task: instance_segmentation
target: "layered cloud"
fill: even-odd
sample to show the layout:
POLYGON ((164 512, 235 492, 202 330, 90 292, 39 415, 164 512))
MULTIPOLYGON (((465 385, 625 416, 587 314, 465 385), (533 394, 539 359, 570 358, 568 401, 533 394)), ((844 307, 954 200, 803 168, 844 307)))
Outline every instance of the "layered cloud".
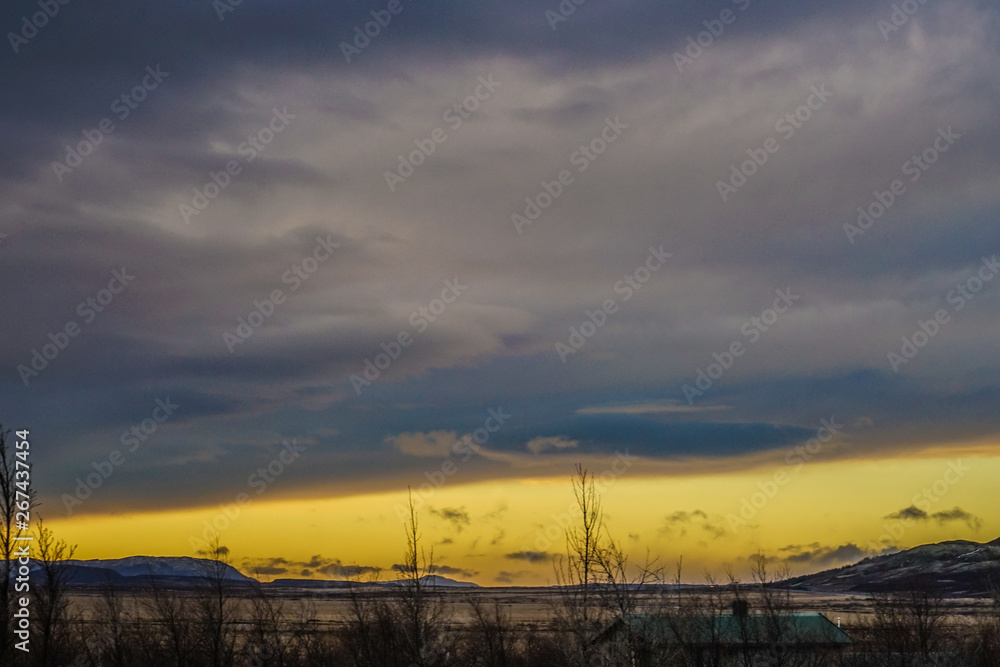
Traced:
MULTIPOLYGON (((126 460, 76 513, 229 502, 291 437, 307 445, 306 458, 267 487, 268 498, 406 488, 454 463, 447 479, 465 481, 563 473, 577 460, 604 460, 626 450, 649 472, 727 470, 807 441, 821 417, 870 420, 872 426, 849 436, 837 456, 876 456, 996 437, 998 280, 989 279, 1000 245, 998 213, 997 14, 993 4, 964 0, 924 6, 899 32, 878 29, 891 8, 864 4, 588 3, 554 28, 544 6, 518 1, 482 13, 439 2, 412 3, 348 63, 342 47, 376 7, 242 5, 221 17, 204 2, 117 9, 114 17, 71 3, 33 38, 4 55, 0 125, 8 139, 0 179, 0 283, 9 324, 0 331, 0 419, 39 430, 39 491, 51 513, 116 449, 126 460), (739 18, 678 72, 676 55, 727 6, 739 18), (179 408, 130 452, 127 437, 168 397, 179 408), (893 203, 859 235, 844 228, 890 195, 893 203), (135 276, 121 292, 109 291, 115 270, 135 276), (511 416, 502 425, 486 411, 499 407, 511 416), (148 68, 166 73, 153 88, 148 68), (671 256, 653 269, 660 248, 671 256)), ((0 10, 0 23, 14 31, 34 5, 19 3, 0 10)), ((694 512, 665 525, 704 527, 694 512)), ((975 522, 941 512, 925 520, 975 522)), ((324 566, 267 564, 316 572, 324 566)))
POLYGON ((982 526, 984 521, 979 517, 957 506, 949 510, 945 510, 929 513, 913 505, 911 505, 898 511, 891 513, 883 518, 890 519, 908 520, 915 522, 935 522, 941 525, 952 522, 959 522, 964 523, 970 528, 977 532, 982 526))
POLYGON ((862 559, 866 555, 858 545, 851 543, 834 546, 813 543, 806 545, 788 545, 779 549, 779 559, 790 565, 808 565, 815 569, 821 569, 855 562, 862 559))

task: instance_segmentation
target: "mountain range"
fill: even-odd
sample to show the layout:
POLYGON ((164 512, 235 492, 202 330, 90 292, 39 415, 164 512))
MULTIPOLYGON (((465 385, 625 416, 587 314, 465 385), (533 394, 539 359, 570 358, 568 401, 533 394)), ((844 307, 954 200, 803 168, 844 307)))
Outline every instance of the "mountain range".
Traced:
MULTIPOLYGON (((68 584, 81 586, 102 585, 144 585, 154 581, 159 584, 172 585, 196 585, 202 582, 207 575, 216 573, 217 562, 209 559, 189 557, 169 557, 134 556, 117 559, 67 560, 60 563, 61 567, 69 569, 68 584)), ((347 581, 287 578, 274 580, 263 585, 270 587, 301 588, 340 588, 359 585, 355 582, 347 581)), ((457 581, 438 575, 428 575, 421 578, 423 585, 453 588, 478 588, 478 584, 457 581)), ((223 564, 219 572, 225 580, 237 585, 254 583, 255 579, 245 575, 231 565, 223 564)), ((401 579, 375 582, 362 582, 362 585, 381 586, 402 585, 401 579)), ((32 577, 40 578, 42 573, 38 565, 34 563, 32 577)))
MULTIPOLYGON (((789 579, 782 583, 796 590, 829 593, 862 593, 912 589, 927 590, 949 597, 977 597, 1000 594, 1000 538, 987 543, 959 540, 923 545, 897 552, 868 557, 854 564, 789 579)), ((188 586, 200 583, 216 564, 204 558, 134 556, 118 559, 69 560, 61 564, 69 569, 70 585, 146 585, 152 581, 166 585, 188 586)), ((359 584, 347 581, 285 578, 266 583, 267 587, 294 588, 342 588, 359 584)), ((422 578, 423 584, 449 588, 479 588, 477 584, 453 580, 439 575, 429 575, 422 578)), ((221 572, 224 579, 234 584, 249 584, 255 581, 230 565, 223 565, 221 572)), ((375 587, 399 585, 404 582, 398 580, 363 583, 375 587)), ((32 577, 41 574, 36 565, 32 577)))
POLYGON ((833 593, 861 593, 910 589, 925 590, 951 597, 979 597, 988 595, 1000 585, 1000 538, 987 543, 959 540, 923 545, 894 553, 865 558, 857 563, 788 580, 794 589, 833 593))

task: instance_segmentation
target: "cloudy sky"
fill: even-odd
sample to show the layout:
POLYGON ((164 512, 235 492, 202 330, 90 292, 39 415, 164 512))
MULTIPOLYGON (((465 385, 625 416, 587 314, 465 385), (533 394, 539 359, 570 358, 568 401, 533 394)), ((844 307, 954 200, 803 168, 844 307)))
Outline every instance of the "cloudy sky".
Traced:
POLYGON ((174 2, 45 4, 18 0, 0 10, 6 41, 0 75, 0 292, 2 299, 0 417, 6 427, 30 430, 39 511, 86 557, 194 554, 213 521, 236 560, 276 576, 323 576, 345 566, 392 568, 405 545, 398 511, 414 488, 425 539, 447 575, 490 584, 550 582, 575 463, 600 474, 609 532, 635 552, 693 563, 694 578, 762 550, 802 572, 847 562, 869 552, 945 539, 994 540, 1000 533, 994 486, 1000 470, 999 280, 1000 18, 995 4, 983 1, 793 3, 620 1, 467 3, 411 0, 384 2, 174 2))

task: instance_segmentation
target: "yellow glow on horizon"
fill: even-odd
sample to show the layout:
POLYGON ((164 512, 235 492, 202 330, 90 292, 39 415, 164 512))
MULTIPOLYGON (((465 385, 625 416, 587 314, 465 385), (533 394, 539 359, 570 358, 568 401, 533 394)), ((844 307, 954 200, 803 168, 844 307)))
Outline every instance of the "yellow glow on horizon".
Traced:
MULTIPOLYGON (((903 548, 946 539, 993 540, 1000 532, 1000 515, 995 500, 995 485, 1000 476, 1000 457, 982 458, 932 457, 822 461, 819 457, 801 466, 782 464, 716 475, 641 476, 641 459, 621 475, 599 483, 608 533, 623 544, 637 564, 644 559, 647 547, 669 569, 683 553, 687 581, 700 581, 707 570, 720 577, 724 563, 743 573, 749 556, 760 550, 771 556, 789 556, 788 545, 803 545, 802 552, 853 544, 865 550, 894 543, 903 548), (884 517, 914 503, 931 517, 909 526, 884 517), (958 506, 983 521, 977 532, 974 519, 938 521, 932 515, 958 506)), ((139 514, 81 516, 49 521, 57 536, 79 546, 77 558, 115 558, 133 555, 193 556, 211 534, 207 527, 215 519, 235 564, 278 557, 305 563, 315 556, 387 569, 400 561, 405 546, 404 523, 406 492, 274 501, 256 497, 242 507, 229 506, 229 516, 218 507, 139 514)), ((423 499, 415 493, 422 544, 438 563, 460 571, 445 571, 447 577, 495 586, 501 573, 527 586, 554 583, 552 562, 526 560, 524 552, 562 553, 565 545, 561 526, 574 505, 569 474, 561 477, 486 482, 465 485, 449 482, 423 499)), ((815 562, 799 565, 795 573, 826 568, 815 562)), ((281 577, 303 576, 296 566, 281 577)))

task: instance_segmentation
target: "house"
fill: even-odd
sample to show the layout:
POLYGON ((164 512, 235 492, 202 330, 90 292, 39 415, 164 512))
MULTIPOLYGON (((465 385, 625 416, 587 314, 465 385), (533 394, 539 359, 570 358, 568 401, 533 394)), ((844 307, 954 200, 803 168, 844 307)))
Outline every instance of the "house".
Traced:
POLYGON ((619 617, 595 639, 594 643, 614 652, 628 651, 643 664, 675 664, 682 655, 686 665, 764 665, 799 662, 795 660, 780 660, 779 656, 819 657, 826 655, 832 657, 852 644, 851 638, 824 615, 817 613, 750 613, 745 601, 739 600, 733 604, 733 612, 725 614, 696 613, 637 614, 625 618, 619 617))

